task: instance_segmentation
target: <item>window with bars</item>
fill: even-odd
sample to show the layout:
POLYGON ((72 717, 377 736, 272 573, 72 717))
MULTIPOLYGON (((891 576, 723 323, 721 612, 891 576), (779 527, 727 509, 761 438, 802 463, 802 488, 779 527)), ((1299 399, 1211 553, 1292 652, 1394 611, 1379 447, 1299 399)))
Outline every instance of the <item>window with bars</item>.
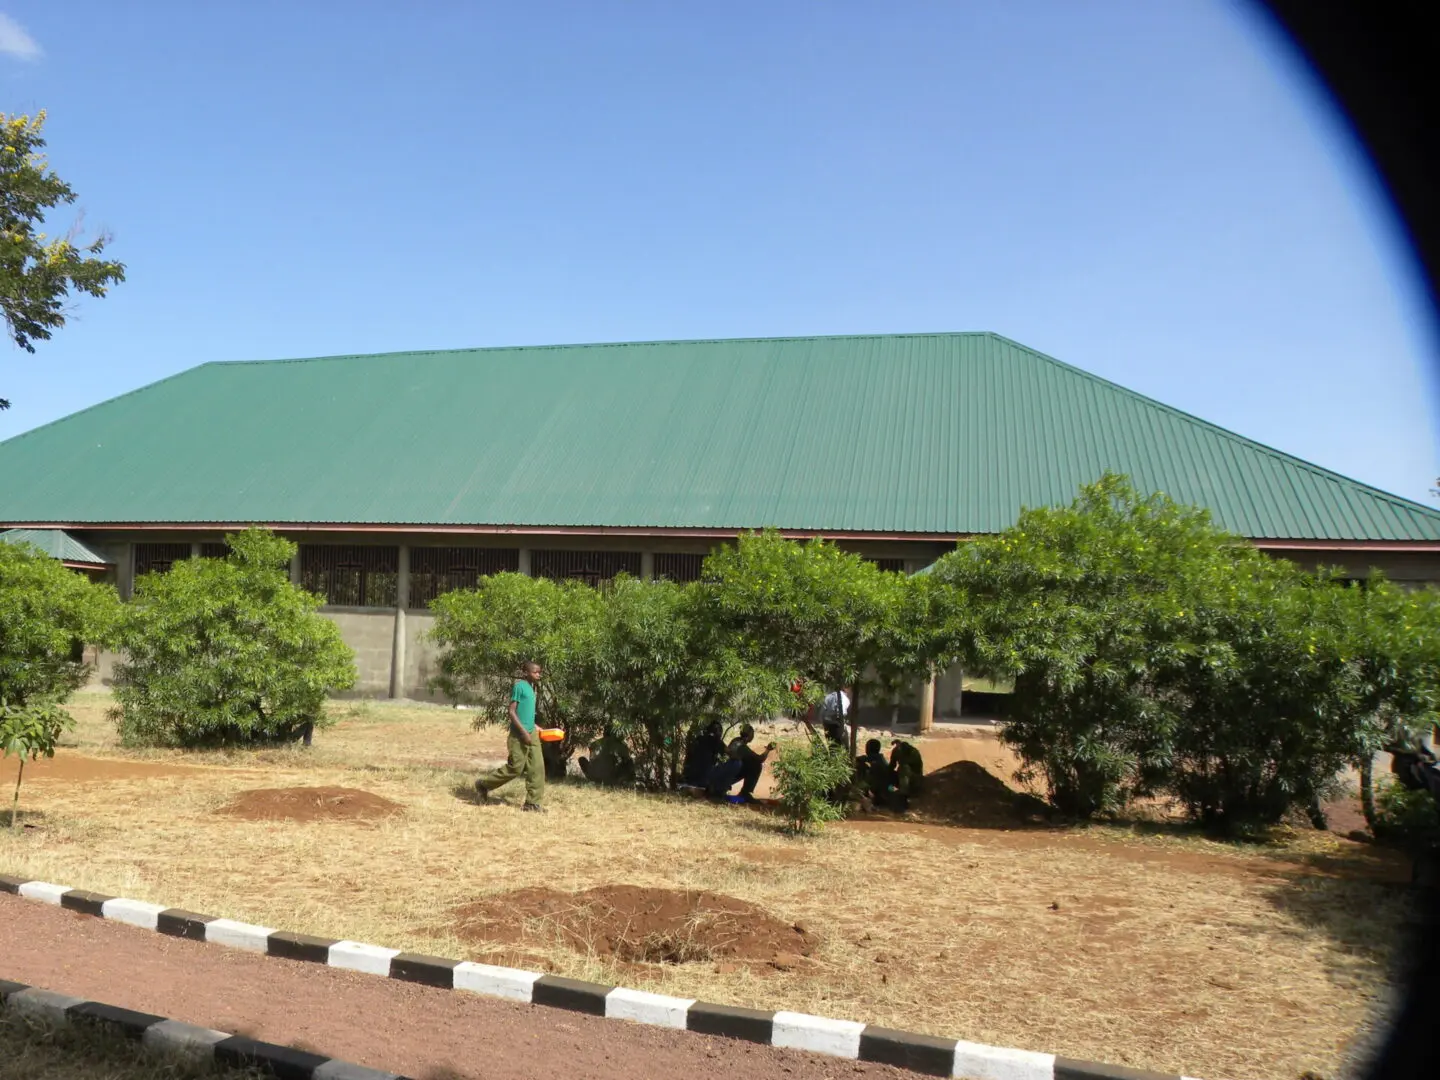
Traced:
POLYGON ((515 548, 493 548, 415 547, 410 550, 409 607, 421 609, 426 608, 430 602, 444 593, 458 589, 474 588, 480 578, 497 573, 519 571, 519 550, 515 548))
POLYGON ((654 558, 654 577, 682 584, 699 580, 701 576, 705 555, 685 553, 655 553, 654 558))
POLYGON ((607 582, 623 572, 637 577, 641 574, 641 554, 636 552, 551 551, 537 550, 532 552, 532 576, 561 580, 580 580, 594 586, 607 582))
POLYGON ((899 573, 904 572, 905 568, 905 560, 901 558, 884 558, 864 556, 866 560, 874 565, 879 569, 883 571, 899 573))
POLYGON ((228 556, 230 550, 228 544, 223 542, 206 542, 201 544, 201 557, 206 558, 224 558, 228 556))
POLYGON ((398 601, 398 546, 305 544, 300 547, 301 583, 304 588, 323 597, 327 605, 337 606, 394 607, 398 601))
POLYGON ((163 573, 168 571, 175 562, 191 558, 192 550, 190 542, 182 543, 137 543, 134 549, 135 561, 134 574, 137 578, 148 573, 163 573))

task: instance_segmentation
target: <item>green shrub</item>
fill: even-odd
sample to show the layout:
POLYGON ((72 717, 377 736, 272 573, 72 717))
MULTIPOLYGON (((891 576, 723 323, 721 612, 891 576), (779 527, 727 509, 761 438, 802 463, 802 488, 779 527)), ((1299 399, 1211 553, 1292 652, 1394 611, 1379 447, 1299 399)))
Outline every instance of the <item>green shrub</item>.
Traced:
POLYGON ((1363 746, 1355 657, 1365 646, 1347 631, 1347 593, 1287 562, 1269 557, 1212 524, 1207 513, 1157 494, 1141 497, 1123 477, 1107 476, 1066 507, 1024 511, 1011 529, 963 546, 936 567, 937 655, 959 657, 971 673, 1015 680, 1015 691, 1000 735, 1019 754, 1026 774, 1044 776, 1053 805, 1077 818, 1121 809, 1135 796, 1176 795, 1193 819, 1229 832, 1278 823, 1293 808, 1306 808, 1363 746))
POLYGON ((773 769, 779 803, 791 832, 805 833, 844 816, 844 808, 830 801, 827 796, 853 778, 854 764, 847 748, 837 746, 820 736, 806 741, 793 741, 780 744, 773 769))
POLYGON ((142 576, 120 629, 119 643, 126 656, 115 670, 116 707, 111 713, 126 744, 193 747, 277 743, 295 740, 309 727, 325 726, 324 704, 328 694, 354 686, 354 657, 334 623, 318 614, 321 599, 290 583, 287 567, 296 547, 261 528, 226 537, 231 551, 225 559, 194 559, 176 563, 167 573, 142 576))
POLYGON ((1427 789, 1411 790, 1392 778, 1377 785, 1376 799, 1377 811, 1374 829, 1376 837, 1397 842, 1409 847, 1433 847, 1440 844, 1440 805, 1427 789))
POLYGON ((33 547, 0 542, 0 701, 19 708, 32 701, 61 701, 84 682, 89 670, 83 661, 84 644, 102 642, 112 630, 121 605, 112 586, 96 585, 33 547))
POLYGON ((11 809, 10 823, 12 828, 17 824, 18 805, 26 760, 53 757, 60 735, 74 725, 73 719, 53 700, 33 699, 25 705, 11 705, 0 701, 0 757, 16 756, 18 760, 17 777, 11 809))
POLYGON ((560 582, 513 573, 503 573, 481 579, 476 588, 445 593, 430 605, 437 618, 429 636, 443 648, 434 685, 453 700, 477 705, 477 723, 505 724, 512 686, 525 662, 534 660, 545 669, 538 702, 537 722, 567 731, 559 752, 565 760, 599 736, 603 721, 586 708, 583 692, 601 632, 601 594, 581 582, 560 582))

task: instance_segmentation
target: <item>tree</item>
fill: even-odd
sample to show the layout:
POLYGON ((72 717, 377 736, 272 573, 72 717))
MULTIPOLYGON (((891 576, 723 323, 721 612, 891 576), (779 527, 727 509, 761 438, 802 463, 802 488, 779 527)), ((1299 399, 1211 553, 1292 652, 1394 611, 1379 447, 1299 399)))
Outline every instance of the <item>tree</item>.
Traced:
POLYGON ((225 559, 193 559, 175 563, 167 573, 141 576, 117 637, 126 657, 115 670, 116 707, 111 714, 127 744, 201 746, 288 742, 325 723, 323 706, 329 693, 351 687, 355 679, 354 657, 335 624, 317 613, 322 600, 289 582, 288 567, 296 546, 260 528, 225 537, 230 551, 225 559))
POLYGON ((940 588, 935 652, 960 657, 970 671, 1015 680, 1015 695, 1001 736, 1019 753, 1027 775, 1044 775, 1053 804, 1078 818, 1119 809, 1136 796, 1161 793, 1177 796, 1195 819, 1228 831, 1273 823, 1293 807, 1311 807, 1358 746, 1351 652, 1342 632, 1341 591, 1281 560, 1274 560, 1212 524, 1207 513, 1157 494, 1141 497, 1124 477, 1109 475, 1083 489, 1072 506, 1023 511, 1015 526, 944 557, 932 574, 940 588))
POLYGON ((899 630, 907 578, 883 572, 873 564, 820 538, 797 544, 769 531, 742 535, 735 546, 722 548, 707 558, 701 582, 697 586, 697 601, 712 648, 731 651, 751 666, 775 672, 785 686, 798 677, 807 685, 812 700, 825 692, 859 684, 867 672, 878 667, 890 671, 900 643, 909 639, 899 630))
POLYGON ((0 542, 0 756, 19 756, 19 766, 11 814, 12 827, 16 824, 20 791, 26 760, 53 756, 58 737, 73 721, 62 709, 63 700, 83 683, 89 670, 83 659, 84 644, 107 638, 118 613, 119 601, 112 587, 93 584, 33 546, 0 542))
POLYGON ((545 722, 567 732, 560 753, 566 760, 610 726, 632 751, 640 783, 659 789, 675 785, 689 727, 711 716, 772 715, 787 697, 783 677, 750 664, 728 647, 708 649, 693 588, 664 581, 646 582, 623 575, 599 590, 578 582, 557 582, 514 574, 501 574, 483 579, 475 589, 445 593, 431 605, 437 617, 431 636, 444 647, 436 685, 452 699, 478 704, 482 722, 504 723, 511 685, 524 661, 534 659, 546 669, 541 691, 545 722))
POLYGON ((1002 737, 1018 752, 1025 776, 1043 775, 1054 806, 1077 818, 1116 809, 1151 788, 1168 761, 1170 732, 1177 718, 1169 700, 1152 692, 1153 666, 1178 644, 1176 618, 1183 615, 1187 581, 1226 559, 1225 545, 1212 536, 1207 516, 1157 497, 1142 500, 1121 477, 1109 476, 1085 489, 1070 507, 1023 510, 1016 525, 993 537, 973 541, 941 559, 930 575, 943 593, 936 598, 938 625, 932 647, 980 675, 1014 680, 1015 690, 1002 737))
POLYGON ((430 635, 443 649, 434 684, 453 700, 478 705, 482 722, 505 723, 511 689, 525 661, 539 662, 546 672, 541 687, 541 714, 546 725, 562 727, 567 733, 560 752, 565 759, 599 733, 600 721, 583 698, 586 674, 590 670, 601 631, 601 599, 598 591, 578 581, 557 582, 511 572, 483 578, 475 589, 446 592, 430 605, 437 618, 430 635))
POLYGON ((10 822, 12 830, 18 825, 18 805, 26 761, 42 757, 53 757, 60 735, 73 725, 73 720, 54 700, 42 700, 20 706, 0 702, 0 758, 15 755, 18 759, 17 777, 11 809, 10 822))
POLYGON ((0 701, 20 710, 35 702, 61 702, 83 683, 89 672, 83 656, 84 645, 108 638, 121 608, 113 587, 94 584, 34 547, 0 542, 0 701))
POLYGON ((1351 584, 1343 588, 1344 652, 1350 658, 1356 682, 1357 712, 1361 720, 1359 766, 1362 806, 1372 831, 1377 829, 1378 818, 1371 765, 1377 752, 1410 748, 1440 719, 1440 592, 1432 588, 1404 590, 1375 572, 1363 585, 1351 584))
MULTIPOLYGON (((66 322, 64 305, 72 290, 103 298, 111 285, 124 281, 125 265, 101 258, 110 238, 101 236, 86 244, 77 242, 76 228, 63 237, 50 239, 41 231, 48 212, 61 205, 75 203, 77 192, 50 169, 42 152, 46 144, 42 134, 46 116, 44 110, 33 116, 0 114, 0 304, 10 337, 19 347, 33 353, 35 340, 46 340, 66 322)), ((10 403, 0 398, 0 409, 10 403)))
POLYGON ((622 575, 601 592, 599 634, 581 690, 585 708, 599 726, 608 725, 629 744, 641 783, 656 788, 673 788, 678 781, 682 756, 691 727, 713 718, 767 718, 782 709, 790 696, 782 676, 767 667, 750 663, 734 649, 707 650, 696 586, 660 581, 646 582, 622 575))

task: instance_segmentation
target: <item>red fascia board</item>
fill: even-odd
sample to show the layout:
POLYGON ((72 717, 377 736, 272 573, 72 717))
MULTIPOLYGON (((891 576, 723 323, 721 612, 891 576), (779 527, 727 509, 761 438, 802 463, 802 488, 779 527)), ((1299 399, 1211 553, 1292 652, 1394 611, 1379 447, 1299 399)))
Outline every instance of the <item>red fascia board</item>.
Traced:
MULTIPOLYGON (((410 534, 436 534, 566 536, 617 536, 728 539, 753 530, 746 528, 706 528, 626 526, 541 526, 453 524, 385 524, 310 522, 12 522, 0 524, 3 528, 47 528, 71 530, 144 531, 205 531, 242 530, 256 524, 278 532, 410 534)), ((1440 552, 1440 541, 1323 540, 1298 538, 1251 538, 1250 543, 1262 550, 1440 552)), ((980 534, 959 535, 944 533, 893 533, 841 530, 779 528, 774 531, 789 538, 823 537, 834 540, 898 541, 955 543, 977 538, 980 534)))
MULTIPOLYGON (((30 522, 19 526, 0 527, 53 528, 80 531, 235 531, 258 525, 282 533, 313 532, 372 533, 383 534, 418 533, 488 535, 674 537, 728 539, 753 530, 732 529, 668 527, 457 525, 427 524, 422 525, 396 524, 257 522, 158 523, 94 522, 47 523, 30 522)), ((902 541, 955 542, 961 538, 953 534, 927 533, 891 533, 810 529, 776 529, 781 535, 793 538, 823 537, 831 539, 902 541)))

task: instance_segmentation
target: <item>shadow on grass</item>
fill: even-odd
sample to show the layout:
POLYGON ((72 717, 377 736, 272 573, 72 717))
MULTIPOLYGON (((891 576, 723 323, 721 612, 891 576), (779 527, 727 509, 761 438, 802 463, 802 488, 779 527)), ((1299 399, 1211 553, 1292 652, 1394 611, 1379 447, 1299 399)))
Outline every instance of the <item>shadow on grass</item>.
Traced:
POLYGON ((1378 967, 1392 983, 1402 977, 1407 955, 1406 944, 1414 932, 1426 899, 1408 885, 1372 880, 1359 880, 1297 869, 1284 874, 1262 890, 1262 895, 1285 920, 1294 936, 1309 941, 1320 935, 1329 946, 1324 962, 1338 983, 1353 982, 1358 971, 1378 967))
POLYGON ((10 808, 6 807, 0 813, 0 832, 8 832, 14 834, 19 834, 25 831, 37 831, 43 828, 46 822, 45 811, 21 808, 15 816, 13 828, 10 808))

